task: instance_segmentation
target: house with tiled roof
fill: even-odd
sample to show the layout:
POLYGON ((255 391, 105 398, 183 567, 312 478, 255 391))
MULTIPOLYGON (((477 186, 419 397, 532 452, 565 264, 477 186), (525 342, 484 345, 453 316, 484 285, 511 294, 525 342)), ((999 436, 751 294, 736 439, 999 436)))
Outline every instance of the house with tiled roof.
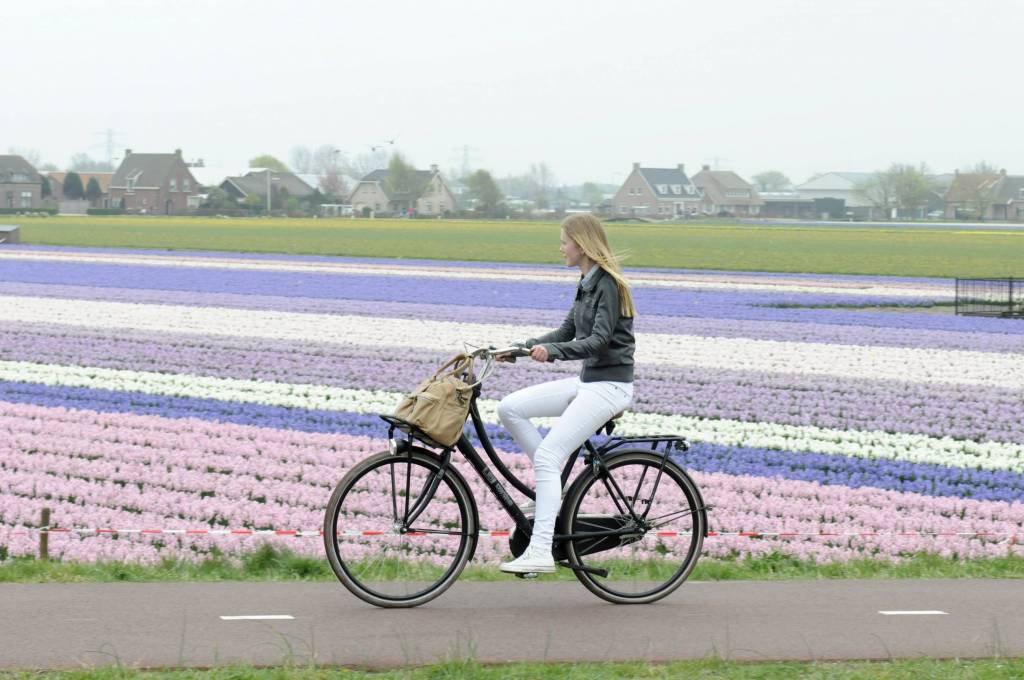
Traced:
POLYGON ((701 171, 692 176, 691 180, 698 188, 702 195, 700 204, 702 212, 714 215, 725 213, 735 216, 749 216, 758 215, 765 204, 758 194, 756 188, 731 171, 712 171, 709 165, 703 165, 701 171))
POLYGON ((185 213, 189 208, 189 198, 199 193, 198 183, 183 159, 181 149, 176 149, 174 153, 133 153, 131 149, 127 149, 123 159, 109 182, 109 201, 112 208, 120 207, 128 212, 168 215, 185 213))
MULTIPOLYGON (((81 179, 83 190, 87 189, 90 179, 95 179, 100 190, 100 195, 96 200, 91 202, 91 207, 98 208, 109 208, 109 185, 115 173, 109 172, 75 171, 81 179)), ((52 197, 59 202, 67 200, 63 188, 68 172, 64 171, 52 171, 47 173, 52 197)))
POLYGON ((375 170, 363 177, 354 188, 349 200, 356 216, 383 216, 408 214, 410 207, 417 216, 444 216, 456 211, 458 204, 455 196, 448 186, 437 165, 431 165, 429 170, 416 170, 414 176, 414 186, 410 189, 396 189, 390 179, 390 171, 386 169, 375 170))
POLYGON ((993 198, 991 210, 992 218, 997 220, 1024 221, 1024 176, 1003 174, 993 198))
POLYGON ((37 209, 41 207, 43 178, 27 160, 19 155, 0 155, 0 208, 11 209, 37 209))
POLYGON ((964 173, 956 172, 954 178, 945 195, 945 217, 953 219, 1020 220, 1024 219, 1024 177, 1007 174, 1003 168, 999 173, 964 173))
POLYGON ((674 168, 661 168, 641 167, 640 162, 635 162, 630 173, 612 199, 614 217, 624 218, 633 217, 652 219, 665 219, 698 214, 702 196, 697 186, 686 176, 684 164, 679 164, 674 168))
POLYGON ((267 190, 268 184, 270 189, 272 209, 280 209, 285 207, 284 202, 289 198, 303 199, 309 196, 314 192, 314 188, 293 173, 268 170, 260 170, 247 173, 241 176, 228 177, 220 184, 220 188, 233 197, 239 200, 243 200, 250 196, 258 196, 261 200, 261 205, 266 205, 267 190))

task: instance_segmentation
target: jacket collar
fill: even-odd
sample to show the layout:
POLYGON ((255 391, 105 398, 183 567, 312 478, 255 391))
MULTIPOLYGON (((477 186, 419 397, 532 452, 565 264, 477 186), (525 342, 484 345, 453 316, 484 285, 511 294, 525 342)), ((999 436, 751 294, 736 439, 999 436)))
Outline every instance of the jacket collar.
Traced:
POLYGON ((588 292, 592 291, 596 286, 598 282, 605 274, 604 270, 599 265, 593 265, 594 269, 586 275, 582 276, 579 287, 588 292))

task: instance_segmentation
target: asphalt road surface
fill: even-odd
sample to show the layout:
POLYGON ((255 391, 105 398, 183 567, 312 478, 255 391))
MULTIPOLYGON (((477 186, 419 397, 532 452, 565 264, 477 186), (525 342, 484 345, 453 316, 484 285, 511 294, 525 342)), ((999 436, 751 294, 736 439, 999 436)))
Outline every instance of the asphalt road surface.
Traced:
POLYGON ((953 657, 1024 656, 1024 582, 1009 580, 956 580, 725 582, 690 582, 661 602, 652 605, 618 606, 599 600, 575 582, 514 581, 502 582, 461 582, 430 604, 409 610, 383 610, 364 604, 335 583, 1 584, 0 593, 0 669, 73 668, 119 664, 142 667, 205 666, 235 663, 262 665, 311 662, 375 668, 428 663, 471 656, 480 661, 662 661, 714 657, 736 660, 890 659, 922 656, 953 657))

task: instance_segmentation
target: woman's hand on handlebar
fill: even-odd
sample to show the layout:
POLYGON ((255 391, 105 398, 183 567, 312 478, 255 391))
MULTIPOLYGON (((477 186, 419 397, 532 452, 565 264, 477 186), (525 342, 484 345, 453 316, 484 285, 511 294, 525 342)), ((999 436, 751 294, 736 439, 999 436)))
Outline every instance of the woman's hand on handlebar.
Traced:
POLYGON ((548 350, 542 345, 536 345, 531 348, 530 353, 531 358, 538 362, 547 362, 549 358, 548 350))
POLYGON ((495 361, 502 362, 514 363, 517 357, 531 356, 531 350, 517 343, 506 349, 493 354, 495 361))

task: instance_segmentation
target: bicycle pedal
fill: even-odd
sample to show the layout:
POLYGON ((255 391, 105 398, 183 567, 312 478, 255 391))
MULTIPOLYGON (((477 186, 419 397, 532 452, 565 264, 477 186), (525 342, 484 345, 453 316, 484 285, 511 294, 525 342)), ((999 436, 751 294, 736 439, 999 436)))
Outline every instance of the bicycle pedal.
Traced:
POLYGON ((538 578, 539 574, 536 572, 527 572, 525 573, 517 573, 514 575, 518 578, 526 580, 533 580, 538 578))

